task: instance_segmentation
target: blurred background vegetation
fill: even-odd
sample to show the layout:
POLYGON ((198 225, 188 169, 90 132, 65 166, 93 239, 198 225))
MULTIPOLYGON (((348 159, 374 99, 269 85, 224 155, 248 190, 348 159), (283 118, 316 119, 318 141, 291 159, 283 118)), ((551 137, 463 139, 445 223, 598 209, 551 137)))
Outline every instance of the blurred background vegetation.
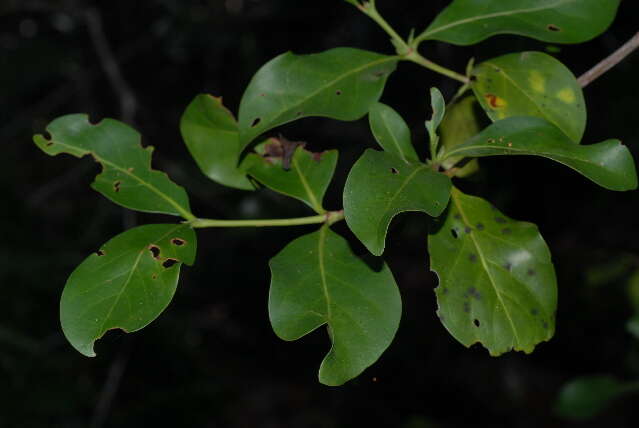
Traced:
MULTIPOLYGON (((435 316, 435 276, 429 272, 426 252, 427 216, 407 213, 394 222, 386 257, 399 283, 405 307, 398 337, 377 364, 341 388, 327 388, 316 381, 317 368, 330 343, 323 329, 293 344, 280 341, 270 329, 266 307, 269 282, 268 262, 288 241, 313 228, 206 230, 200 232, 198 259, 194 268, 185 268, 174 301, 163 315, 145 330, 131 335, 109 334, 97 344, 98 358, 87 359, 68 346, 58 326, 58 299, 69 272, 90 253, 114 235, 137 224, 167 221, 166 217, 126 212, 88 188, 98 168, 90 159, 48 158, 31 143, 31 136, 59 115, 86 111, 94 121, 106 116, 122 119, 142 132, 144 145, 155 145, 154 165, 189 190, 195 214, 221 218, 289 217, 309 214, 304 205, 267 191, 245 192, 223 188, 205 178, 190 159, 178 131, 180 114, 198 92, 221 96, 234 112, 251 75, 266 61, 283 52, 310 53, 341 45, 393 53, 384 33, 344 1, 240 0, 164 0, 91 2, 79 0, 0 0, 0 176, 1 196, 0 283, 3 304, 0 313, 0 427, 90 427, 177 426, 200 427, 352 427, 358 425, 416 428, 481 426, 500 427, 637 427, 637 395, 619 394, 625 384, 639 380, 639 312, 639 192, 612 193, 549 161, 524 157, 481 159, 482 172, 461 185, 465 191, 488 198, 510 217, 537 223, 552 251, 558 276, 560 301, 555 339, 540 345, 532 355, 516 353, 493 359, 481 347, 463 348, 445 330, 435 316), (604 375, 573 389, 590 401, 564 403, 563 412, 584 420, 562 419, 556 415, 557 397, 562 386, 580 376, 604 375), (618 397, 599 412, 588 412, 602 399, 618 397)), ((478 61, 520 50, 550 51, 579 76, 637 32, 637 2, 625 0, 610 31, 583 45, 555 47, 517 37, 499 36, 466 49, 435 42, 424 44, 423 54, 460 72, 473 55, 478 61)), ((585 90, 590 115, 585 142, 597 142, 612 137, 623 139, 636 157, 639 152, 638 84, 639 56, 637 52, 585 90)), ((365 119, 350 123, 307 118, 279 129, 290 139, 307 141, 311 150, 340 149, 339 172, 329 192, 328 208, 341 208, 340 194, 347 170, 365 147, 375 147, 365 119)), ((390 78, 383 101, 397 109, 411 124, 417 149, 424 154, 427 146, 423 122, 428 114, 428 87, 437 86, 450 98, 457 84, 412 64, 402 64, 390 78)), ((423 28, 448 1, 378 1, 381 11, 401 33, 423 28)), ((350 236, 341 224, 336 229, 350 236)))

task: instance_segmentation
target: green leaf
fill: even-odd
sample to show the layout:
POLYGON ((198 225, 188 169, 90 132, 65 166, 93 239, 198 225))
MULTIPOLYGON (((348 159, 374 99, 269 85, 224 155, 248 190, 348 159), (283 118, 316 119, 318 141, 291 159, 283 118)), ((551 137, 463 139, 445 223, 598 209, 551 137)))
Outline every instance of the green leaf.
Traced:
POLYGON ((392 274, 385 264, 375 271, 352 253, 347 242, 324 225, 319 231, 301 237, 293 241, 270 261, 272 276, 269 300, 269 315, 275 333, 281 338, 288 341, 296 340, 327 323, 332 347, 320 366, 319 379, 321 383, 332 386, 340 385, 355 377, 376 361, 392 341, 397 330, 401 315, 401 298, 392 274))
POLYGON ((459 342, 468 347, 479 341, 494 357, 513 349, 530 353, 539 342, 548 340, 553 336, 557 295, 556 279, 549 251, 536 226, 530 223, 514 221, 506 217, 483 199, 466 195, 453 187, 450 206, 443 224, 430 234, 429 249, 432 270, 437 273, 440 283, 436 290, 438 305, 438 316, 446 328, 459 342))
MULTIPOLYGON (((475 113, 475 106, 477 102, 475 96, 468 96, 456 102, 448 108, 445 116, 439 128, 444 151, 450 150, 455 147, 463 143, 480 132, 481 128, 477 117, 475 113)), ((476 172, 479 168, 477 160, 473 159, 459 169, 455 174, 457 177, 466 177, 476 172)), ((448 170, 464 158, 459 156, 446 159, 441 165, 448 170)))
POLYGON ((595 416, 604 410, 616 399, 625 393, 635 390, 639 390, 639 384, 625 384, 609 375, 591 375, 574 379, 562 387, 555 405, 555 412, 560 416, 566 419, 577 420, 586 420, 595 416))
POLYGON ((464 144, 456 147, 445 154, 444 158, 464 156, 533 155, 545 157, 566 165, 603 187, 612 190, 622 191, 637 189, 637 176, 634 161, 628 149, 618 140, 612 139, 596 144, 583 146, 569 143, 568 139, 559 129, 542 119, 533 117, 512 117, 494 123, 464 144))
POLYGON ((60 303, 60 318, 64 334, 73 347, 86 356, 95 356, 93 348, 95 341, 112 329, 121 329, 128 333, 143 328, 156 318, 169 304, 175 291, 182 263, 193 264, 196 251, 196 236, 193 230, 186 225, 157 224, 137 227, 126 231, 109 240, 101 249, 84 260, 71 274, 65 286, 60 303))
POLYGON ((360 159, 353 165, 346 182, 344 192, 344 212, 347 225, 372 254, 379 256, 384 252, 386 234, 391 221, 397 214, 407 211, 421 211, 433 216, 439 216, 446 207, 450 196, 451 181, 448 177, 435 171, 429 166, 422 163, 405 163, 399 158, 389 153, 367 149, 360 159))
POLYGON ((313 153, 303 148, 303 143, 287 141, 284 137, 270 139, 256 147, 257 154, 249 154, 246 159, 246 167, 249 174, 265 186, 275 191, 295 198, 304 202, 317 212, 321 214, 325 212, 322 206, 322 201, 333 176, 337 162, 338 154, 337 150, 332 150, 319 153, 313 153))
POLYGON ((261 68, 252 79, 242 98, 239 113, 239 123, 241 144, 243 148, 260 134, 275 127, 303 117, 312 116, 322 116, 347 121, 355 120, 364 116, 381 95, 388 76, 394 71, 398 58, 352 48, 336 48, 321 53, 308 55, 296 55, 289 52, 276 57, 261 68))
POLYGON ((447 8, 442 11, 423 33, 418 36, 418 40, 437 40, 459 45, 471 45, 498 34, 516 34, 551 43, 580 43, 591 39, 605 31, 614 19, 620 0, 454 0, 447 8))
POLYGON ((202 94, 197 96, 189 105, 181 118, 180 127, 183 138, 189 151, 199 167, 206 176, 215 181, 226 186, 246 190, 254 190, 253 186, 242 169, 238 165, 241 152, 238 127, 237 123, 232 113, 223 106, 221 97, 217 98, 210 95, 202 94))
POLYGON ((88 122, 88 116, 83 114, 75 114, 61 117, 50 123, 46 128, 50 135, 50 139, 38 134, 34 136, 34 141, 41 150, 52 156, 62 153, 67 153, 80 158, 89 154, 102 165, 102 170, 91 186, 112 201, 125 207, 140 211, 179 215, 188 219, 194 218, 190 211, 188 197, 184 189, 171 181, 165 173, 151 169, 151 154, 154 147, 143 148, 140 143, 140 134, 124 123, 111 119, 105 119, 95 125, 88 122))
POLYGON ((418 156, 412 144, 410 130, 408 126, 401 116, 393 108, 381 103, 376 103, 371 108, 369 112, 369 122, 371 130, 376 140, 385 151, 395 155, 406 162, 413 161, 419 161, 418 156))
POLYGON ((544 53, 538 52, 525 52, 501 56, 482 63, 475 67, 473 74, 476 79, 471 86, 482 107, 493 121, 513 116, 533 116, 543 118, 559 127, 573 142, 579 143, 583 135, 586 124, 586 108, 582 90, 572 72, 556 59, 544 53))
POLYGON ((430 89, 431 102, 431 106, 433 113, 431 121, 426 121, 425 124, 429 134, 430 146, 430 151, 434 159, 437 152, 437 148, 439 141, 439 137, 437 133, 437 130, 441 123, 445 115, 445 101, 441 93, 437 88, 434 87, 430 89))

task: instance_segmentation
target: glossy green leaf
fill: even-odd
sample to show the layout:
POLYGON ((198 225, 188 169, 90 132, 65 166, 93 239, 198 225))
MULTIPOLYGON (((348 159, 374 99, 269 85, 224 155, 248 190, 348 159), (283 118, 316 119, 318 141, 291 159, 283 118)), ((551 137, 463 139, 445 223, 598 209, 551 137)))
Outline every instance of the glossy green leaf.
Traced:
POLYGON ((332 150, 319 153, 314 153, 305 149, 303 144, 292 142, 282 137, 270 139, 256 147, 257 154, 252 153, 247 156, 245 164, 249 174, 265 186, 275 191, 295 198, 304 202, 318 213, 324 213, 322 201, 333 176, 337 162, 338 154, 337 150, 332 150))
POLYGON ((458 45, 471 45, 498 34, 516 34, 551 43, 580 43, 591 39, 605 31, 614 19, 620 0, 455 0, 442 11, 423 33, 418 36, 418 40, 438 40, 458 45))
POLYGON ((196 251, 196 236, 193 230, 186 225, 157 224, 137 227, 126 231, 109 240, 101 249, 84 260, 71 274, 65 286, 60 303, 60 318, 64 334, 73 347, 86 356, 95 356, 93 348, 95 341, 112 329, 120 329, 126 332, 132 332, 143 328, 156 318, 168 306, 175 292, 182 263, 193 264, 196 251))
POLYGON ((534 224, 514 221, 506 217, 483 199, 466 195, 453 187, 450 207, 443 222, 429 237, 429 251, 432 270, 438 274, 439 285, 436 289, 438 305, 438 316, 445 327, 459 342, 468 347, 479 342, 495 357, 512 349, 530 353, 539 342, 548 340, 553 336, 557 301, 556 279, 549 250, 534 224))
POLYGON ((254 187, 247 177, 245 172, 238 166, 241 152, 237 122, 231 112, 222 105, 222 98, 217 98, 210 95, 200 94, 189 105, 181 118, 180 127, 182 136, 189 151, 199 167, 206 176, 215 181, 226 186, 253 191, 254 187))
MULTIPOLYGON (((448 108, 445 116, 439 128, 441 136, 442 146, 445 151, 453 148, 463 143, 480 132, 481 128, 474 109, 477 102, 474 96, 469 96, 457 101, 448 108)), ((457 177, 466 177, 476 172, 479 168, 477 160, 473 159, 459 169, 455 174, 457 177)), ((447 170, 464 158, 459 156, 449 158, 442 162, 442 166, 447 170)))
POLYGON ((391 221, 397 214, 407 211, 421 211, 433 216, 439 216, 446 207, 450 196, 451 182, 448 177, 435 171, 428 165, 421 163, 406 163, 392 154, 368 149, 353 166, 346 181, 344 192, 344 212, 347 225, 372 254, 379 256, 384 252, 386 234, 391 221))
POLYGON ((412 161, 419 161, 418 156, 412 144, 410 129, 402 117, 392 108, 382 103, 376 103, 371 108, 369 112, 369 122, 371 130, 376 140, 385 151, 391 153, 407 162, 412 161))
POLYGON ((437 88, 433 87, 430 91, 432 115, 431 120, 424 122, 429 135, 430 145, 430 152, 433 157, 436 155, 439 142, 439 137, 437 130, 443 120, 445 113, 445 101, 441 93, 437 88))
POLYGON ((604 188, 620 191, 637 189, 637 176, 634 161, 628 149, 618 140, 611 139, 597 144, 583 146, 569 143, 568 139, 559 129, 542 119, 531 117, 512 117, 494 123, 479 134, 462 145, 458 146, 447 152, 444 158, 464 156, 531 155, 546 157, 568 166, 604 188))
POLYGON ((89 155, 102 165, 102 170, 92 183, 92 187, 114 202, 125 207, 141 211, 180 215, 186 218, 194 217, 190 213, 188 197, 184 189, 171 181, 165 173, 151 169, 151 154, 154 147, 143 148, 140 143, 140 134, 124 123, 111 119, 105 119, 95 125, 89 123, 87 115, 81 114, 62 116, 50 123, 46 128, 51 137, 49 138, 38 134, 34 136, 34 141, 41 150, 52 156, 62 153, 67 153, 77 157, 89 155))
POLYGON ((363 117, 380 97, 387 79, 396 67, 397 57, 387 56, 352 48, 336 48, 321 53, 308 55, 296 55, 289 52, 276 57, 261 68, 252 79, 242 98, 239 113, 239 123, 241 143, 243 147, 259 135, 275 127, 303 117, 312 116, 322 116, 347 121, 351 121, 363 117))
POLYGON ((284 340, 296 340, 323 325, 327 324, 332 347, 320 366, 319 379, 323 384, 334 386, 342 384, 358 375, 365 369, 375 362, 392 341, 397 330, 401 315, 401 299, 392 274, 385 264, 374 270, 353 254, 346 241, 324 225, 319 231, 301 237, 293 241, 270 261, 272 276, 269 300, 269 315, 275 333, 284 340))
POLYGON ((639 391, 639 384, 631 384, 623 383, 609 375, 592 375, 578 378, 573 380, 562 387, 555 405, 555 410, 558 415, 566 419, 577 420, 586 420, 592 418, 607 408, 613 400, 628 392, 635 391, 639 391))
POLYGON ((525 52, 506 55, 486 61, 476 66, 472 73, 476 79, 471 86, 482 107, 493 121, 514 116, 533 116, 545 119, 558 127, 575 143, 580 143, 586 124, 586 108, 582 90, 572 72, 556 59, 544 53, 538 52, 525 52))

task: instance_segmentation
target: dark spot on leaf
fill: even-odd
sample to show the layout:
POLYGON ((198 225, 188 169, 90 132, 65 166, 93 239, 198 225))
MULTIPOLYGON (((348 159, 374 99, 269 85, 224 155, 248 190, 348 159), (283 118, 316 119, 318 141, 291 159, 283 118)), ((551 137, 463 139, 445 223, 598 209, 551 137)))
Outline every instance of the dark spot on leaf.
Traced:
POLYGON ((500 224, 504 224, 507 223, 507 220, 501 217, 495 217, 495 221, 500 224))
POLYGON ((341 90, 337 90, 335 93, 337 96, 338 94, 338 96, 342 94, 342 91, 341 90))
POLYGON ((97 256, 104 256, 105 254, 106 253, 102 250, 99 250, 96 252, 97 256))
POLYGON ((458 238, 458 234, 457 230, 453 228, 452 230, 451 228, 451 233, 454 238, 456 239, 458 238))
POLYGON ((167 269, 173 266, 179 262, 175 259, 169 258, 162 263, 162 267, 167 268, 167 269))
MULTIPOLYGON (((477 80, 477 76, 475 75, 471 75, 470 77, 470 81, 473 82, 475 82, 477 80)), ((489 79, 488 79, 489 81, 491 80, 489 79)))
POLYGON ((264 93, 261 93, 260 96, 263 97, 267 94, 264 93))
POLYGON ((173 238, 171 241, 172 244, 177 246, 181 246, 186 244, 186 241, 182 239, 178 238, 173 238))
POLYGON ((153 273, 151 277, 154 281, 155 280, 157 279, 157 274, 153 273))
POLYGON ((527 271, 527 275, 529 276, 533 276, 537 273, 532 269, 528 269, 527 271))
POLYGON ((476 226, 477 230, 482 231, 480 230, 484 230, 484 225, 481 223, 477 223, 476 226))
POLYGON ((470 255, 469 253, 468 259, 471 263, 475 263, 477 260, 477 255, 473 253, 471 253, 470 255))
POLYGON ((508 271, 511 271, 512 267, 512 264, 510 263, 506 263, 502 266, 508 271))
POLYGON ((534 316, 538 315, 539 312, 538 309, 534 308, 532 309, 531 309, 530 313, 532 313, 530 314, 534 316))
POLYGON ((465 234, 466 232, 467 234, 471 232, 472 230, 470 227, 466 226, 464 230, 465 230, 465 234))
POLYGON ((554 32, 558 32, 561 31, 561 28, 553 24, 548 24, 546 28, 550 31, 554 32))
POLYGON ((501 233, 505 235, 508 235, 512 233, 512 230, 509 228, 505 228, 501 230, 501 233))
POLYGON ((465 313, 469 313, 470 311, 470 304, 467 302, 465 302, 463 306, 463 310, 465 313))
POLYGON ((114 190, 116 193, 120 191, 121 182, 119 181, 115 181, 113 185, 114 189, 114 190))
POLYGON ((476 299, 479 300, 481 299, 481 293, 474 287, 470 287, 468 290, 467 294, 476 299))
POLYGON ((395 168, 394 167, 390 169, 391 173, 394 174, 399 174, 399 171, 395 168))
POLYGON ((545 330, 546 328, 546 331, 549 327, 549 325, 547 321, 543 321, 542 325, 545 330))
POLYGON ((312 159, 317 162, 320 162, 325 152, 313 152, 312 155, 312 159))
POLYGON ((448 295, 449 290, 447 288, 443 288, 442 290, 442 294, 446 295, 447 293, 448 295))
POLYGON ((134 170, 134 168, 132 167, 130 167, 126 170, 130 173, 132 173, 134 170))
POLYGON ((300 111, 296 113, 296 116, 299 117, 303 115, 303 112, 300 111))
POLYGON ((497 67, 493 66, 494 71, 499 72, 501 72, 501 69, 497 67))
POLYGON ((477 319, 476 318, 473 322, 476 327, 479 327, 480 325, 480 321, 477 319))
POLYGON ((261 119, 262 118, 257 118, 252 122, 251 127, 255 127, 256 126, 260 123, 261 119))
POLYGON ((493 143, 495 143, 496 140, 493 138, 488 138, 487 142, 490 144, 493 143))
POLYGON ((54 143, 52 141, 48 141, 45 145, 48 147, 52 146, 54 143))
POLYGON ((160 248, 154 245, 150 245, 149 248, 150 252, 152 253, 152 257, 158 259, 160 255, 160 248))
POLYGON ((460 220, 461 220, 461 215, 459 214, 455 214, 454 217, 455 219, 460 220))

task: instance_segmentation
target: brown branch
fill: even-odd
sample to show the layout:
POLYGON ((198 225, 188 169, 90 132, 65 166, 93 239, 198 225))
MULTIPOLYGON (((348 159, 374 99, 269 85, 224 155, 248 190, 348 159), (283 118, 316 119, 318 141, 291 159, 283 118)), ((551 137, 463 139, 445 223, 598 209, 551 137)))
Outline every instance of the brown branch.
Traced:
POLYGON ((609 70, 620 62, 632 52, 639 47, 639 31, 627 42, 616 51, 578 78, 578 82, 582 88, 586 86, 609 70))

